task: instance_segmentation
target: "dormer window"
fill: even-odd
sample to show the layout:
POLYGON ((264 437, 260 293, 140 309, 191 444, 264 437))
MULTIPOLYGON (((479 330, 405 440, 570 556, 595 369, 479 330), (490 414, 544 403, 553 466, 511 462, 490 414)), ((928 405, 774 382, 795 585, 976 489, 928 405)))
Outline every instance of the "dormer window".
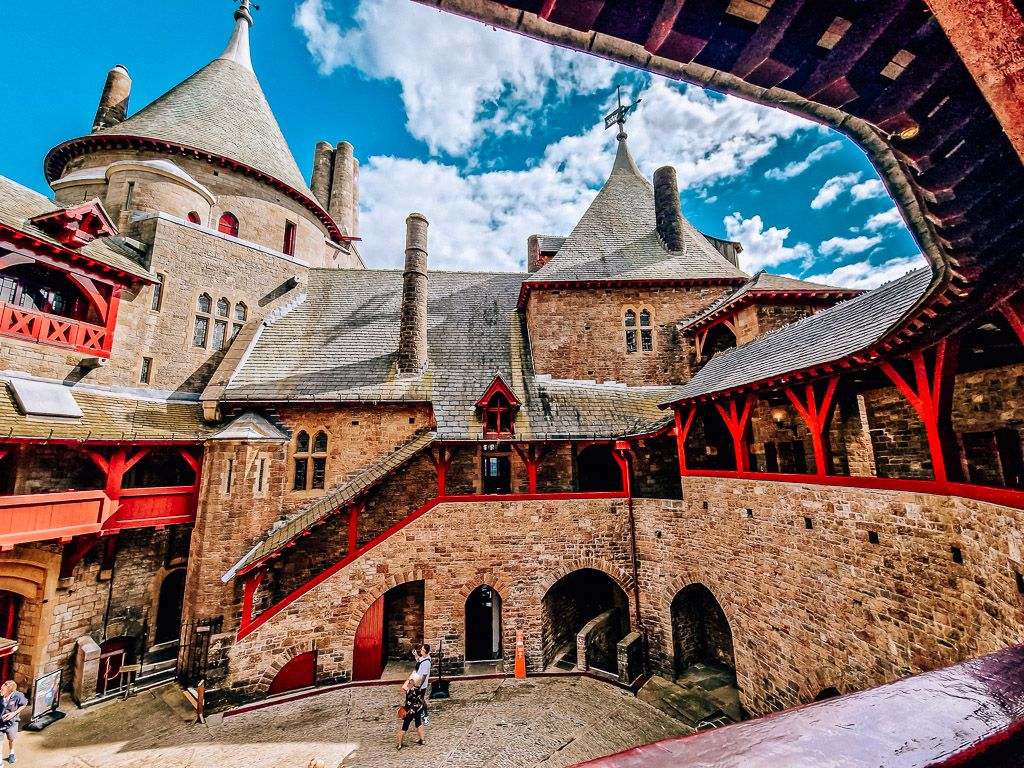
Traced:
POLYGON ((516 414, 520 406, 519 400, 500 376, 496 376, 489 388, 476 404, 479 416, 483 425, 483 432, 485 436, 509 436, 514 434, 514 425, 516 414))
POLYGON ((61 244, 74 249, 81 248, 95 239, 114 235, 118 232, 103 207, 97 199, 74 207, 62 209, 32 217, 29 222, 47 233, 61 244))
POLYGON ((230 212, 226 212, 220 216, 218 224, 218 231, 232 236, 237 237, 239 233, 239 222, 236 216, 230 212))

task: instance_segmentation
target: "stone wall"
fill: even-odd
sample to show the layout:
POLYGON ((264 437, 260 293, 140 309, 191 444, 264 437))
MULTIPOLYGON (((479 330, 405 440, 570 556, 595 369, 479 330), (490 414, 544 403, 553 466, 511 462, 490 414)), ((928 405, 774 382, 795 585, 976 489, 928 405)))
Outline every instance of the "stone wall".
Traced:
MULTIPOLYGON (((1016 574, 1024 570, 1020 552, 1024 512, 983 503, 916 494, 746 481, 687 478, 684 501, 634 499, 640 566, 642 623, 630 615, 630 626, 648 632, 653 670, 670 675, 673 669, 672 600, 683 587, 699 582, 711 591, 729 621, 743 706, 756 715, 811 700, 825 686, 849 692, 971 657, 1024 639, 1024 600, 1017 591, 1016 574), (951 546, 960 547, 964 564, 953 562, 951 546)), ((264 692, 275 672, 300 645, 316 638, 325 678, 343 678, 350 672, 355 629, 371 602, 397 584, 423 579, 426 642, 445 638, 445 669, 458 669, 462 658, 465 599, 481 583, 491 584, 502 596, 504 648, 512 648, 516 627, 525 631, 528 669, 538 671, 544 661, 544 596, 562 577, 585 567, 609 574, 633 603, 625 502, 618 500, 552 500, 544 501, 443 503, 298 599, 230 649, 230 680, 238 697, 264 692)))
POLYGON ((622 382, 633 385, 681 383, 689 379, 692 341, 677 332, 676 323, 702 309, 724 294, 725 288, 718 286, 681 288, 538 289, 531 292, 527 312, 527 322, 534 363, 537 372, 559 378, 622 382), (654 351, 648 352, 639 351, 627 354, 624 339, 623 313, 627 307, 648 307, 653 311, 654 351))

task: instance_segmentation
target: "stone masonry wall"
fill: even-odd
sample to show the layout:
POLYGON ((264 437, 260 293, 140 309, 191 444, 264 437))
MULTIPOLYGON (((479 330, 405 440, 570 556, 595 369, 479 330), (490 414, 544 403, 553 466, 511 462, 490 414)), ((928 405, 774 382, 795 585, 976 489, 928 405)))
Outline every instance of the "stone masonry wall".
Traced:
POLYGON ((677 332, 676 323, 702 309, 724 294, 725 288, 718 286, 689 288, 537 289, 530 294, 527 315, 530 342, 536 372, 558 378, 624 382, 633 385, 682 383, 690 378, 691 341, 677 332), (638 351, 630 354, 625 351, 623 313, 628 306, 639 311, 644 305, 653 311, 654 351, 648 352, 638 351))
MULTIPOLYGON (((687 478, 684 501, 635 499, 640 567, 642 628, 648 632, 654 670, 668 675, 673 671, 671 602, 682 587, 700 582, 713 592, 730 623, 743 705, 757 715, 810 700, 822 689, 832 685, 847 693, 1024 641, 1024 600, 1017 591, 1014 575, 1024 570, 1020 552, 1024 512, 982 503, 915 494, 742 481, 687 478), (951 545, 962 549, 964 564, 952 562, 951 545), (879 534, 879 544, 869 542, 869 530, 879 534)), ((465 599, 479 583, 491 584, 502 597, 504 648, 511 648, 516 627, 525 631, 528 668, 536 672, 542 660, 542 596, 563 576, 582 567, 603 570, 632 596, 625 504, 619 500, 443 503, 291 604, 230 650, 230 680, 237 696, 264 693, 277 669, 314 639, 320 649, 320 676, 325 679, 348 676, 355 628, 371 602, 397 584, 423 579, 425 586, 425 637, 433 645, 443 636, 447 668, 457 668, 462 658, 465 599)))

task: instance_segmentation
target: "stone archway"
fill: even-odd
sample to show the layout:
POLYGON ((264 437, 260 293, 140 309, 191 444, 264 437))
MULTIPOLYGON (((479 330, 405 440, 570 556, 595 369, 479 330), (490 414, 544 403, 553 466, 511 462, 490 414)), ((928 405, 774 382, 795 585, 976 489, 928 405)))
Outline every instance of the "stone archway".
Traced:
POLYGON ((424 619, 425 583, 423 579, 417 579, 395 585, 382 594, 367 607, 356 629, 353 640, 352 680, 363 680, 380 678, 389 662, 393 662, 398 669, 404 667, 404 662, 409 662, 411 668, 412 648, 424 640, 424 619))
POLYGON ((570 572, 555 581, 547 590, 542 599, 542 643, 544 668, 553 665, 565 669, 594 667, 614 674, 617 670, 616 645, 629 631, 630 622, 628 597, 622 587, 604 571, 585 567, 570 572))
POLYGON ((728 620, 719 602, 707 587, 699 583, 693 583, 679 590, 673 599, 671 609, 673 636, 673 652, 675 672, 678 675, 694 664, 722 665, 735 672, 735 661, 732 634, 728 620))
POLYGON ((465 662, 487 662, 502 659, 502 623, 501 608, 502 602, 500 592, 483 583, 470 593, 465 602, 465 662))

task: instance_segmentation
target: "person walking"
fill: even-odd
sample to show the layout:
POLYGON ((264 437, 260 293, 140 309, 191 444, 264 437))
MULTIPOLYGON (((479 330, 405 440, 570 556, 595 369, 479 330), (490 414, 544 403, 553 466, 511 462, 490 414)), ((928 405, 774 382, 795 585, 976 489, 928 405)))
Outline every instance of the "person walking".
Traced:
POLYGON ((415 667, 415 674, 422 678, 422 682, 420 686, 423 703, 423 721, 425 725, 429 725, 429 717, 427 705, 428 688, 432 666, 430 651, 430 645, 425 643, 414 649, 415 667))
POLYGON ((418 744, 425 745, 425 731, 422 719, 424 704, 420 677, 414 672, 402 687, 405 697, 403 706, 399 708, 399 716, 403 721, 401 727, 397 733, 396 742, 397 750, 401 750, 404 745, 404 737, 411 724, 415 723, 418 735, 418 744))
POLYGON ((10 764, 16 763, 15 746, 19 727, 20 715, 28 704, 28 699, 17 689, 17 685, 13 680, 9 680, 0 685, 0 730, 4 735, 8 748, 8 755, 4 760, 10 764))

